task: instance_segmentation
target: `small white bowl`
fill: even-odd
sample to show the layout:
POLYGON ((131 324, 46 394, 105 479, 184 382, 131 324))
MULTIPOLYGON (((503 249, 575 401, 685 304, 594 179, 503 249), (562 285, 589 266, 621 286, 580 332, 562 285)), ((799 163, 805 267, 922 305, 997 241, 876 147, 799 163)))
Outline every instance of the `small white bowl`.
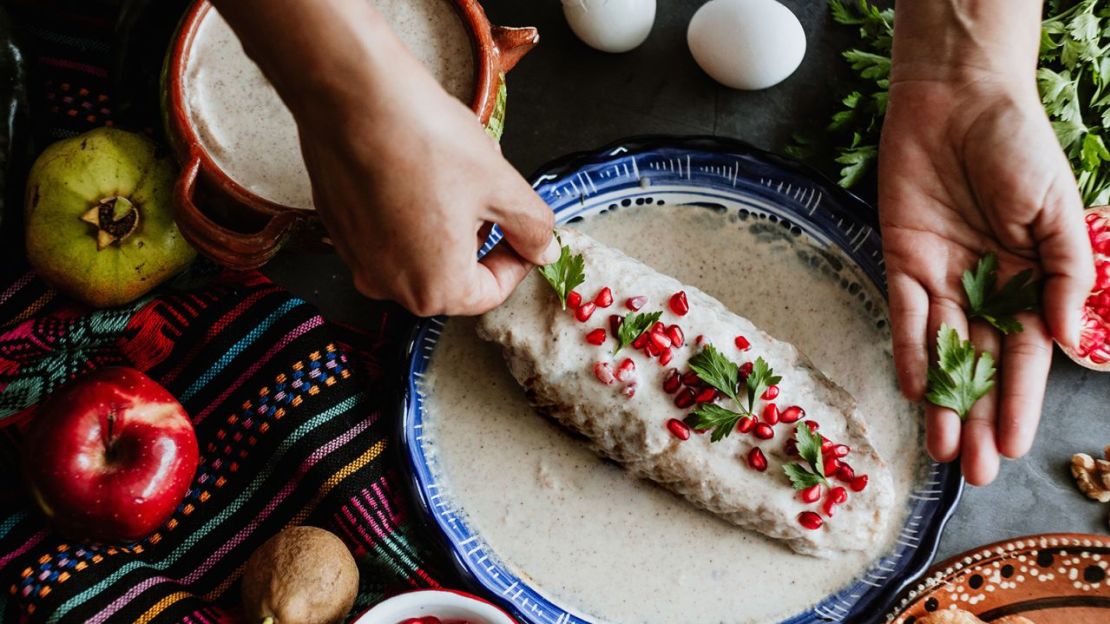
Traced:
POLYGON ((517 622, 501 609, 482 599, 472 595, 452 590, 419 590, 398 595, 382 602, 360 616, 353 624, 398 624, 406 619, 433 616, 445 620, 464 620, 472 624, 517 624, 517 622))

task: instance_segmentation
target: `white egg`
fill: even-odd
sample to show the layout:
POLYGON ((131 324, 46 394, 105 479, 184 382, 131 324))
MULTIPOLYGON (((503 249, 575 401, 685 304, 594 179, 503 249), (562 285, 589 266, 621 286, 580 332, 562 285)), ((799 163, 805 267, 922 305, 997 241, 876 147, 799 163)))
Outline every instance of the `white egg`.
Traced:
POLYGON ((755 90, 768 88, 786 79, 798 68, 805 54, 806 38, 803 27, 791 10, 775 0, 711 0, 696 12, 690 23, 687 38, 691 53, 700 67, 717 82, 734 89, 755 90))
POLYGON ((569 25, 578 38, 591 47, 604 52, 617 53, 626 52, 635 48, 645 41, 653 27, 656 11, 656 0, 562 0, 564 14, 569 25))

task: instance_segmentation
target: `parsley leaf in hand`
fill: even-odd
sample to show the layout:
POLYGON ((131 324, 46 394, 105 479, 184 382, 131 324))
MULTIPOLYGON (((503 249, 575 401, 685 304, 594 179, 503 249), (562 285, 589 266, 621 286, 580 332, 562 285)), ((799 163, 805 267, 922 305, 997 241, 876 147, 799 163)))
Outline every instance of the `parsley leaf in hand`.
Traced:
POLYGON ((797 443, 798 453, 805 463, 797 462, 786 464, 783 467, 795 490, 802 490, 820 484, 828 484, 824 469, 821 447, 822 439, 820 435, 813 431, 805 423, 800 423, 796 430, 795 436, 797 443))
POLYGON ((619 352, 623 348, 631 344, 658 321, 662 314, 661 310, 651 313, 632 314, 625 318, 619 325, 617 338, 618 344, 614 351, 614 354, 619 352))
POLYGON ((962 340, 954 329, 945 324, 938 330, 937 341, 938 362, 929 369, 926 399, 933 404, 951 409, 964 421, 973 405, 990 391, 994 385, 995 365, 993 357, 987 352, 976 355, 976 350, 970 341, 962 340))
POLYGON ((1039 290, 1037 282, 1032 279, 1033 271, 1027 269, 1015 275, 999 290, 995 291, 998 275, 998 261, 994 253, 989 253, 978 261, 974 271, 964 271, 962 278, 962 284, 969 301, 968 319, 980 318, 986 321, 1006 335, 1023 331, 1022 325, 1016 319, 1014 315, 1020 312, 1034 310, 1039 305, 1039 290))
MULTIPOLYGON (((537 268, 540 273, 554 289, 565 311, 567 304, 567 297, 571 290, 583 283, 585 279, 584 272, 584 259, 580 254, 572 256, 569 246, 562 245, 560 257, 556 262, 537 268)), ((562 241, 559 238, 560 246, 562 241)))

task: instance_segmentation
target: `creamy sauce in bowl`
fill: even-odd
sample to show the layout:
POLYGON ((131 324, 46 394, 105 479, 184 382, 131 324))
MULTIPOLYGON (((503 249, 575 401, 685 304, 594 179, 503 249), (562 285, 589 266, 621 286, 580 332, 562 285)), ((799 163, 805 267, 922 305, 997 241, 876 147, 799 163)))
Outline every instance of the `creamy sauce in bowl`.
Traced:
MULTIPOLYGON (((724 522, 652 484, 635 479, 594 455, 579 441, 533 411, 504 365, 498 346, 483 343, 474 335, 473 320, 450 320, 440 337, 424 381, 424 451, 435 456, 446 498, 506 566, 552 600, 589 620, 627 623, 722 622, 770 622, 794 615, 853 581, 890 547, 903 519, 893 519, 889 537, 866 552, 823 560, 793 553, 782 545, 724 522)), ((696 207, 654 207, 620 211, 586 219, 575 227, 707 292, 781 339, 789 340, 809 355, 817 366, 857 398, 876 447, 891 466, 901 510, 924 467, 919 410, 901 397, 896 386, 881 295, 847 268, 835 271, 832 264, 852 265, 843 255, 832 258, 802 237, 785 236, 780 227, 696 207)))
MULTIPOLYGON (((300 208, 313 208, 311 188, 301 153, 296 124, 291 114, 261 71, 244 52, 236 36, 216 10, 209 10, 197 29, 185 70, 185 92, 187 113, 205 149, 226 174, 252 193, 281 205, 300 208)), ((371 0, 373 4, 405 44, 451 94, 469 104, 475 94, 476 68, 471 34, 450 0, 371 0)))

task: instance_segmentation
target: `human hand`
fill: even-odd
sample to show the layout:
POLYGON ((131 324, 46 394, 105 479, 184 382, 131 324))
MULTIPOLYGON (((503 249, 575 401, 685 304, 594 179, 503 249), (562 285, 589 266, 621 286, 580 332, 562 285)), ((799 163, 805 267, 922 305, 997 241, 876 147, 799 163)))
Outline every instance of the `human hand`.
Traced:
POLYGON ((1094 280, 1093 263, 1076 182, 1031 82, 985 72, 972 72, 955 81, 907 78, 893 81, 880 151, 879 204, 889 291, 895 361, 902 390, 912 400, 922 400, 926 387, 926 373, 938 328, 946 323, 998 360, 996 388, 973 407, 965 423, 952 411, 932 405, 926 407, 927 449, 939 462, 960 457, 967 482, 980 486, 993 480, 999 468, 999 455, 1021 457, 1031 446, 1038 423, 1052 354, 1052 337, 1069 346, 1078 340, 1081 308, 1094 280), (984 322, 967 320, 960 276, 989 250, 998 254, 1001 280, 1030 267, 1044 279, 1043 314, 1027 313, 1017 316, 1025 331, 1005 337, 984 322))

